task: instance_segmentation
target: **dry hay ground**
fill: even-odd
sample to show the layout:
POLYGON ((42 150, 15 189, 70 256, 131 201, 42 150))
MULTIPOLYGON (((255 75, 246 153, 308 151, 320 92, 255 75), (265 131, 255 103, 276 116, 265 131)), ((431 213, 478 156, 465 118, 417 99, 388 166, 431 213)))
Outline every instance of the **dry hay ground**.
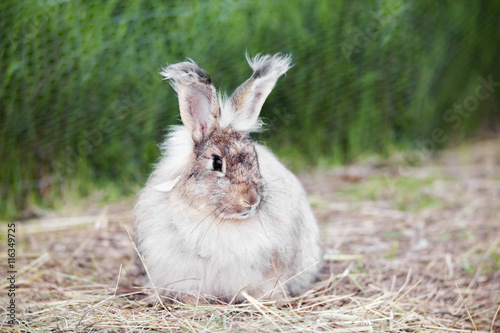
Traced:
MULTIPOLYGON (((299 297, 277 302, 268 302, 252 299, 238 305, 187 305, 166 300, 161 304, 148 305, 145 295, 155 295, 151 290, 139 290, 140 271, 134 264, 134 252, 126 228, 130 229, 132 201, 105 207, 93 204, 84 209, 85 214, 75 215, 76 209, 68 209, 28 221, 18 222, 16 231, 17 269, 16 307, 18 324, 10 327, 4 320, 8 302, 5 276, 2 281, 0 332, 126 332, 172 331, 319 332, 500 332, 500 141, 495 140, 453 149, 433 158, 416 153, 384 160, 370 159, 349 167, 316 171, 301 175, 321 227, 326 252, 323 279, 299 297), (404 161, 412 161, 413 167, 404 161)), ((1 272, 7 271, 5 232, 1 244, 1 272)))

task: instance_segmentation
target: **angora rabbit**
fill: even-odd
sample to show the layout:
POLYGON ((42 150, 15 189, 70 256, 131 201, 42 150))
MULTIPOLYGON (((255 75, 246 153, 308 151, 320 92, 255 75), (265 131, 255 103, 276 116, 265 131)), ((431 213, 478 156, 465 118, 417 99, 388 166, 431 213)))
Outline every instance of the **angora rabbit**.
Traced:
POLYGON ((272 90, 279 77, 291 67, 291 57, 277 54, 246 58, 254 73, 228 98, 218 94, 207 73, 192 60, 167 66, 161 73, 171 84, 178 95, 181 118, 184 125, 173 127, 170 134, 162 146, 163 155, 138 198, 135 207, 135 241, 149 273, 151 283, 161 294, 187 301, 207 296, 225 301, 243 301, 242 290, 254 297, 273 299, 296 294, 311 286, 318 276, 321 266, 322 253, 318 227, 302 186, 296 177, 280 163, 268 149, 252 140, 249 133, 260 128, 261 123, 258 117, 265 100, 272 90))

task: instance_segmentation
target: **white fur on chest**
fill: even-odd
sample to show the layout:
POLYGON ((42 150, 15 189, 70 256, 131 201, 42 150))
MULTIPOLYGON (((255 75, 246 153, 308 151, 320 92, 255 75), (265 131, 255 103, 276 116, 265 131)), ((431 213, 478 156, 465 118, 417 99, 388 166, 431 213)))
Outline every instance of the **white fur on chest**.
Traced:
MULTIPOLYGON (((200 222, 200 218, 194 220, 190 217, 173 221, 173 224, 178 232, 176 239, 172 239, 184 252, 197 257, 211 260, 215 263, 222 265, 227 264, 233 264, 238 261, 246 261, 249 265, 263 257, 269 255, 280 241, 277 231, 272 224, 267 223, 269 218, 266 213, 260 212, 251 219, 243 220, 220 220, 213 216, 203 218, 200 222)), ((177 217, 181 215, 176 212, 177 217)), ((180 206, 180 211, 184 211, 180 206)))
POLYGON ((272 256, 287 249, 287 228, 275 229, 276 221, 269 221, 277 217, 265 213, 265 207, 251 219, 238 221, 217 221, 212 217, 193 219, 183 205, 169 205, 164 193, 150 192, 149 203, 154 196, 156 203, 155 212, 162 215, 144 221, 142 227, 149 229, 144 233, 141 246, 148 268, 156 286, 162 286, 168 289, 189 291, 215 295, 230 295, 247 286, 255 286, 269 278, 265 273, 272 270, 272 256))

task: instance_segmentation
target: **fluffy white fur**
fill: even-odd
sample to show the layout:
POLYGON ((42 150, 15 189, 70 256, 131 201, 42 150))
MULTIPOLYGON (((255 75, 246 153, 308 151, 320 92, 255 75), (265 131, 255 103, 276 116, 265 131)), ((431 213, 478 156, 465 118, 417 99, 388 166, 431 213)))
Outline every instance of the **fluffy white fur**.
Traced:
MULTIPOLYGON (((295 294, 309 287, 315 280, 321 267, 321 248, 318 228, 303 188, 295 176, 281 164, 271 152, 260 144, 254 144, 263 185, 262 201, 254 216, 241 220, 223 221, 214 225, 212 217, 204 216, 192 208, 191 202, 182 198, 185 191, 196 191, 196 188, 186 189, 183 181, 195 158, 192 128, 184 126, 174 126, 162 147, 163 156, 139 196, 135 206, 135 239, 155 287, 164 294, 180 298, 187 294, 216 296, 228 300, 243 300, 240 291, 245 290, 256 296, 283 297, 283 291, 288 295, 295 294)), ((221 99, 218 129, 229 128, 233 131, 247 132, 256 127, 258 112, 279 77, 290 68, 290 57, 274 56, 256 57, 249 62, 255 74, 242 85, 248 95, 242 110, 232 104, 230 99, 221 99), (261 68, 260 74, 254 77, 261 68)))

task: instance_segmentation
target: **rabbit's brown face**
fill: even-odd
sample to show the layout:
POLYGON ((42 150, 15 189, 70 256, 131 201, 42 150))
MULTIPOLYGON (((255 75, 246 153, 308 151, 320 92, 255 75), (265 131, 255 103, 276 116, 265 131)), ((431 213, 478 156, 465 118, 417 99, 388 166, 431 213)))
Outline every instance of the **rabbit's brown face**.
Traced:
POLYGON ((187 177, 188 188, 197 189, 189 194, 192 204, 205 216, 212 216, 222 220, 227 219, 243 219, 253 216, 258 208, 261 201, 262 185, 258 161, 252 139, 248 135, 228 130, 215 130, 207 140, 195 146, 195 162, 187 177))

